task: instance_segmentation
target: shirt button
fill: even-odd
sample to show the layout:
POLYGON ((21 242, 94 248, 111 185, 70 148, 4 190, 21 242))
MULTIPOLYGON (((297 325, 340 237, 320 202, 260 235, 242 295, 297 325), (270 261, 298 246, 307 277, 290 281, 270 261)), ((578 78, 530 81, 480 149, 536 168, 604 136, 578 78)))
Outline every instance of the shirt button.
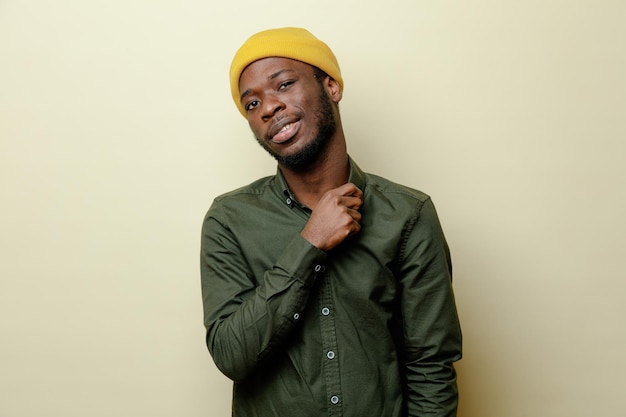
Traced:
POLYGON ((323 272, 325 271, 325 267, 322 265, 319 264, 315 266, 314 271, 320 273, 318 272, 323 272))
POLYGON ((286 201, 287 204, 290 205, 292 204, 292 200, 291 198, 287 198, 286 201))
POLYGON ((321 311, 322 315, 327 316, 330 314, 330 309, 326 307, 323 307, 321 311))
POLYGON ((299 313, 294 313, 293 318, 294 320, 298 320, 300 317, 299 313))
POLYGON ((328 351, 326 357, 327 355, 327 358, 331 360, 335 358, 335 353, 332 351, 328 351))
POLYGON ((339 403, 339 397, 335 395, 330 398, 330 402, 335 405, 339 403))

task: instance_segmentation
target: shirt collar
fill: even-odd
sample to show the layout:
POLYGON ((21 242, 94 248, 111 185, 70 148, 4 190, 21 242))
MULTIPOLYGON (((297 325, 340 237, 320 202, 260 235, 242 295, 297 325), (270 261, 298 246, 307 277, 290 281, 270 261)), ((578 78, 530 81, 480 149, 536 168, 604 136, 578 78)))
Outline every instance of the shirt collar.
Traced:
MULTIPOLYGON (((356 186, 365 193, 365 174, 349 155, 348 157, 350 168, 349 180, 348 181, 356 186)), ((281 197, 285 199, 286 204, 291 207, 298 202, 289 188, 283 175, 279 167, 277 167, 277 172, 276 176, 277 180, 277 185, 279 188, 281 197)))
POLYGON ((350 169, 349 182, 353 184, 358 188, 365 193, 365 175, 358 165, 353 161, 351 157, 349 157, 350 169))

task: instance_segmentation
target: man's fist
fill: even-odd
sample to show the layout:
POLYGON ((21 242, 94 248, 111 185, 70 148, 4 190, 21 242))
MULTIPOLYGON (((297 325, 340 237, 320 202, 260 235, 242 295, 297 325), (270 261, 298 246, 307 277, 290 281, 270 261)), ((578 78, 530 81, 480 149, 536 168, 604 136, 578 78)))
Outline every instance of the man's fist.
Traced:
POLYGON ((322 250, 327 251, 338 245, 346 238, 360 231, 360 225, 361 215, 359 210, 363 202, 363 192, 353 184, 347 183, 337 188, 330 190, 324 194, 315 207, 309 220, 301 232, 301 236, 318 248, 322 250))

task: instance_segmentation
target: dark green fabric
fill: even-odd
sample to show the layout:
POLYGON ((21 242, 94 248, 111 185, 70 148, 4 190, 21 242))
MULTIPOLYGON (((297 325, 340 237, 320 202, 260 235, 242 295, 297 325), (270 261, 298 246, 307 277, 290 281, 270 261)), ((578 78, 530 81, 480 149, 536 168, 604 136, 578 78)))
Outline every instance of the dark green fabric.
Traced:
POLYGON ((453 296, 449 251, 432 202, 427 195, 362 171, 352 160, 350 181, 364 191, 361 231, 327 253, 315 248, 299 235, 310 215, 310 210, 300 205, 290 193, 280 172, 215 199, 205 218, 202 231, 201 258, 202 289, 207 346, 218 368, 234 381, 233 416, 249 417, 296 416, 394 417, 401 416, 455 416, 457 404, 456 376, 453 363, 461 358, 461 333, 453 296))

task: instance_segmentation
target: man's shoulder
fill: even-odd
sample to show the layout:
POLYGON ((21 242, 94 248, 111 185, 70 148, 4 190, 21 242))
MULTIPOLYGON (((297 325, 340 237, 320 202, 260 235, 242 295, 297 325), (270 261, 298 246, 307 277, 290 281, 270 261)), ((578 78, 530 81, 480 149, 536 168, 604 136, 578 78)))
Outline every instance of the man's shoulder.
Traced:
POLYGON ((226 202, 230 200, 244 199, 247 198, 261 195, 268 191, 270 188, 274 186, 276 178, 273 175, 260 178, 246 185, 237 188, 219 195, 214 198, 214 202, 226 202))
POLYGON ((366 188, 382 197, 406 200, 408 202, 413 202, 421 204, 430 199, 429 195, 422 191, 399 183, 378 175, 370 173, 365 173, 366 188))
POLYGON ((222 219, 228 217, 228 213, 248 212, 253 211, 255 207, 259 207, 263 202, 271 199, 267 196, 271 193, 275 193, 276 185, 276 176, 266 176, 258 179, 248 184, 219 195, 215 197, 207 213, 206 217, 214 217, 222 219))

